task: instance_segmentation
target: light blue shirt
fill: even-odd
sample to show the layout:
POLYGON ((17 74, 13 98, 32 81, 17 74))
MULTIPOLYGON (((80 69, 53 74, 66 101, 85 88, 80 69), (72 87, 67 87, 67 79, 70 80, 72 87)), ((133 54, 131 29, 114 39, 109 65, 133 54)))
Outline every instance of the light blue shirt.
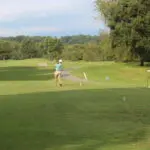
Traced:
POLYGON ((60 64, 56 64, 55 66, 55 70, 58 71, 62 71, 63 67, 62 69, 62 64, 58 63, 60 64))

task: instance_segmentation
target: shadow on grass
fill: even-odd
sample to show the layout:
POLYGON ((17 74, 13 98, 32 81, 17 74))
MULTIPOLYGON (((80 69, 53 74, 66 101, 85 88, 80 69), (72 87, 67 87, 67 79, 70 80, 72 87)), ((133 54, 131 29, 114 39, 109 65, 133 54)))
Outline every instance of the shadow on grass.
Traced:
POLYGON ((145 62, 143 67, 142 65, 141 67, 140 62, 127 62, 123 64, 130 66, 131 67, 142 68, 140 67, 145 68, 146 68, 150 67, 150 62, 145 62))
POLYGON ((149 104, 150 94, 149 89, 105 89, 101 90, 85 90, 50 92, 15 95, 1 96, 0 99, 0 142, 1 140, 0 149, 5 150, 63 150, 68 148, 70 150, 82 150, 84 149, 93 150, 109 145, 127 144, 131 142, 135 142, 146 139, 147 133, 147 127, 150 123, 150 102, 149 104))
POLYGON ((42 68, 44 69, 33 67, 0 67, 0 81, 15 81, 34 80, 32 81, 39 80, 48 80, 53 78, 53 70, 49 69, 42 68))

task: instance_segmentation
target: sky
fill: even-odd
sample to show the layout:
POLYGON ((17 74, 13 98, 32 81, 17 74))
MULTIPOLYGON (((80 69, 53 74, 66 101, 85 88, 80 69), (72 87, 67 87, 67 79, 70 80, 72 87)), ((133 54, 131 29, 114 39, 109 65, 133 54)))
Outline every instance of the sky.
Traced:
POLYGON ((15 36, 19 35, 40 36, 57 36, 57 37, 69 35, 83 34, 98 35, 102 30, 106 30, 106 27, 103 22, 100 18, 98 20, 98 13, 95 9, 95 5, 93 0, 0 0, 0 36, 15 36))

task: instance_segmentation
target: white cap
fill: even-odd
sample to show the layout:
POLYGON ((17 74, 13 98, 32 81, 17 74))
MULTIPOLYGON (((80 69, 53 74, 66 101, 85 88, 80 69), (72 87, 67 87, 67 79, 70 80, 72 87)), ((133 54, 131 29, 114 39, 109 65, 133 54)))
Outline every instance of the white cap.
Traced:
POLYGON ((59 63, 62 63, 62 59, 61 60, 60 58, 59 63))

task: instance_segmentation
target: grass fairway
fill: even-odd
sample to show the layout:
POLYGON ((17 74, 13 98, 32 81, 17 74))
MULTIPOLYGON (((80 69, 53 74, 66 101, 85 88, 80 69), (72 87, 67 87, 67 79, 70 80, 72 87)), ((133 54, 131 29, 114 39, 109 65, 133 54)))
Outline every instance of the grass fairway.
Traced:
POLYGON ((64 87, 60 88, 55 86, 55 83, 53 79, 53 64, 49 64, 48 68, 38 68, 36 63, 43 62, 43 60, 35 60, 13 61, 0 61, 0 150, 150 150, 150 90, 144 87, 146 82, 146 68, 141 68, 135 65, 104 63, 89 63, 81 62, 73 63, 69 62, 65 63, 65 67, 68 68, 73 67, 72 73, 77 76, 82 77, 82 72, 86 72, 91 82, 87 83, 83 86, 79 86, 78 82, 64 81, 64 87), (104 80, 106 76, 110 77, 109 81, 104 80))

